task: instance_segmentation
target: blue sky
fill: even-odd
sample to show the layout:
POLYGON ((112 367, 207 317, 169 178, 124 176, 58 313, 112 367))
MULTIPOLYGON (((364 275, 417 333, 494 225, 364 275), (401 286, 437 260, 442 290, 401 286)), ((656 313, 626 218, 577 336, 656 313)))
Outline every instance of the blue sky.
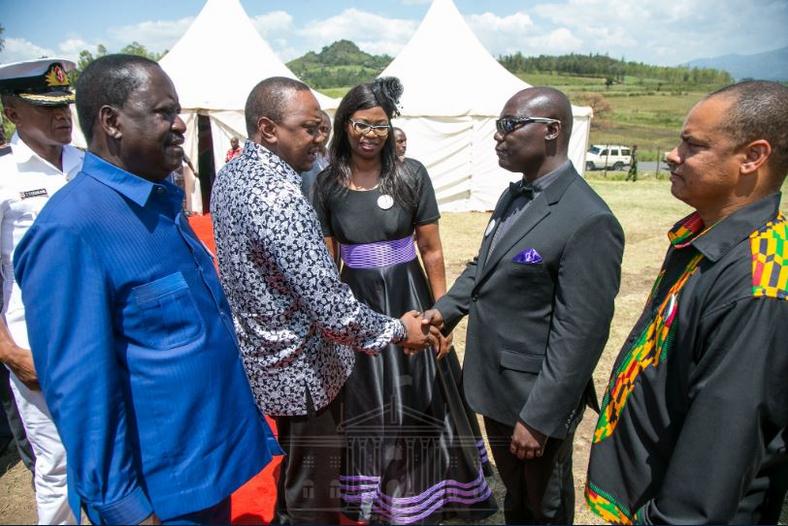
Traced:
MULTIPOLYGON (((692 59, 733 53, 750 54, 788 46, 788 0, 497 0, 493 1, 455 0, 457 6, 484 45, 495 55, 521 51, 527 55, 601 52, 616 57, 663 65, 676 65, 692 59)), ((101 42, 112 52, 135 40, 156 51, 170 49, 202 7, 203 0, 0 0, 0 22, 4 27, 5 49, 0 55, 1 63, 45 56, 77 57, 81 49, 93 50, 101 42)), ((260 32, 285 61, 343 38, 354 40, 367 52, 395 54, 407 42, 430 5, 428 0, 381 0, 363 2, 346 0, 240 0, 260 32)))

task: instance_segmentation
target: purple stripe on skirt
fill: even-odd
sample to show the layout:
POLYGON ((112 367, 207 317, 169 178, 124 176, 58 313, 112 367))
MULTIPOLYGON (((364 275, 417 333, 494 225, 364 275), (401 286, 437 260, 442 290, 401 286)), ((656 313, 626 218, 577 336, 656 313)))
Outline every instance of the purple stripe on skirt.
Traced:
POLYGON ((409 515, 396 512, 389 512, 379 508, 376 504, 373 508, 376 512, 385 518, 390 522, 398 524, 411 524, 422 520, 446 505, 452 503, 457 503, 465 505, 471 505, 482 502, 490 497, 493 494, 488 486, 484 493, 478 497, 468 499, 452 495, 448 495, 435 501, 427 508, 415 515, 409 515))
POLYGON ((476 446, 479 451, 480 457, 483 463, 488 461, 488 457, 485 445, 483 440, 479 440, 478 442, 477 440, 476 446))
POLYGON ((340 244, 340 252, 342 260, 349 268, 378 268, 413 261, 416 257, 416 251, 413 236, 408 236, 402 239, 362 244, 356 244, 352 245, 340 244))
POLYGON ((419 499, 423 501, 411 504, 398 502, 402 499, 393 499, 381 494, 376 490, 367 491, 354 495, 343 495, 341 499, 350 502, 369 502, 375 500, 375 505, 381 509, 391 512, 401 514, 410 514, 419 512, 429 505, 438 497, 449 495, 471 498, 474 502, 478 500, 480 494, 484 494, 490 487, 486 483, 480 484, 476 487, 469 489, 462 489, 454 487, 444 487, 436 491, 425 492, 427 495, 425 499, 425 493, 411 498, 415 499, 419 499), (389 503, 385 500, 397 500, 397 502, 389 503))
MULTIPOLYGON (((353 495, 343 494, 342 498, 345 502, 362 504, 371 503, 375 512, 389 522, 408 524, 422 520, 446 505, 452 503, 471 505, 483 502, 491 497, 492 493, 480 469, 477 479, 469 483, 463 483, 453 480, 444 480, 431 487, 419 495, 408 497, 395 498, 382 494, 379 488, 373 490, 363 483, 364 489, 358 488, 359 493, 353 495)), ((341 486, 341 490, 346 490, 347 486, 341 486)))
MULTIPOLYGON (((428 495, 446 487, 454 487, 462 489, 472 489, 485 482, 483 473, 480 469, 475 480, 465 483, 450 479, 445 479, 435 484, 420 494, 410 497, 390 497, 384 494, 380 494, 382 498, 397 503, 412 503, 424 498, 428 495)), ((372 484, 368 481, 367 483, 345 484, 341 484, 341 487, 352 491, 355 488, 367 488, 372 484)), ((352 477, 340 477, 340 481, 350 482, 346 480, 352 477)))

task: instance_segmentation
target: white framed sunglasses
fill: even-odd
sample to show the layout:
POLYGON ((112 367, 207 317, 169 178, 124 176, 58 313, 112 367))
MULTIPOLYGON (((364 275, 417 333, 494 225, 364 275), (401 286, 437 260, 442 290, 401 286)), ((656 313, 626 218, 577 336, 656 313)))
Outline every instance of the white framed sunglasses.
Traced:
POLYGON ((362 121, 357 121, 350 119, 350 121, 353 131, 360 135, 368 135, 371 133, 379 137, 384 137, 388 135, 391 128, 390 124, 380 125, 375 125, 362 121))

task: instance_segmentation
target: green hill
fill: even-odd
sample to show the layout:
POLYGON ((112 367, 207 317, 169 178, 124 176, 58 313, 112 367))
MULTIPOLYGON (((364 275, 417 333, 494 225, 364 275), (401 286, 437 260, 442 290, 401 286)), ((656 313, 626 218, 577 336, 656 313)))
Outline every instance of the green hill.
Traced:
POLYGON ((387 55, 372 55, 360 50, 356 44, 347 40, 341 40, 323 48, 318 54, 312 51, 286 64, 298 77, 311 86, 321 89, 351 86, 372 80, 391 62, 392 58, 387 55))

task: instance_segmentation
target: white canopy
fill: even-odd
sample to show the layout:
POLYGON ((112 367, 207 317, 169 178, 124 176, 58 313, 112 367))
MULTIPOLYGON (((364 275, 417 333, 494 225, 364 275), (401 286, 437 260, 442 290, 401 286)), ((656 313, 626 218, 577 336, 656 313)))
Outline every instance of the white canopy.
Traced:
MULTIPOLYGON (((182 116, 187 125, 185 152, 196 163, 198 152, 197 114, 210 117, 215 167, 217 172, 223 165, 231 136, 246 137, 244 106, 251 89, 263 79, 274 76, 297 78, 277 56, 269 45, 256 30, 239 0, 207 0, 199 14, 183 36, 160 61, 161 66, 171 78, 177 90, 183 111, 182 116)), ((339 102, 312 90, 323 109, 335 109, 339 102)))
MULTIPOLYGON (((402 115, 394 124, 402 128, 408 136, 408 156, 420 160, 427 167, 436 190, 441 211, 491 210, 505 186, 521 176, 499 168, 494 148, 495 121, 508 98, 529 85, 506 70, 481 44, 451 0, 433 0, 431 7, 413 37, 380 76, 398 76, 405 88, 402 100, 402 115)), ((570 143, 570 159, 582 174, 592 112, 591 108, 573 106, 574 125, 570 143)))

